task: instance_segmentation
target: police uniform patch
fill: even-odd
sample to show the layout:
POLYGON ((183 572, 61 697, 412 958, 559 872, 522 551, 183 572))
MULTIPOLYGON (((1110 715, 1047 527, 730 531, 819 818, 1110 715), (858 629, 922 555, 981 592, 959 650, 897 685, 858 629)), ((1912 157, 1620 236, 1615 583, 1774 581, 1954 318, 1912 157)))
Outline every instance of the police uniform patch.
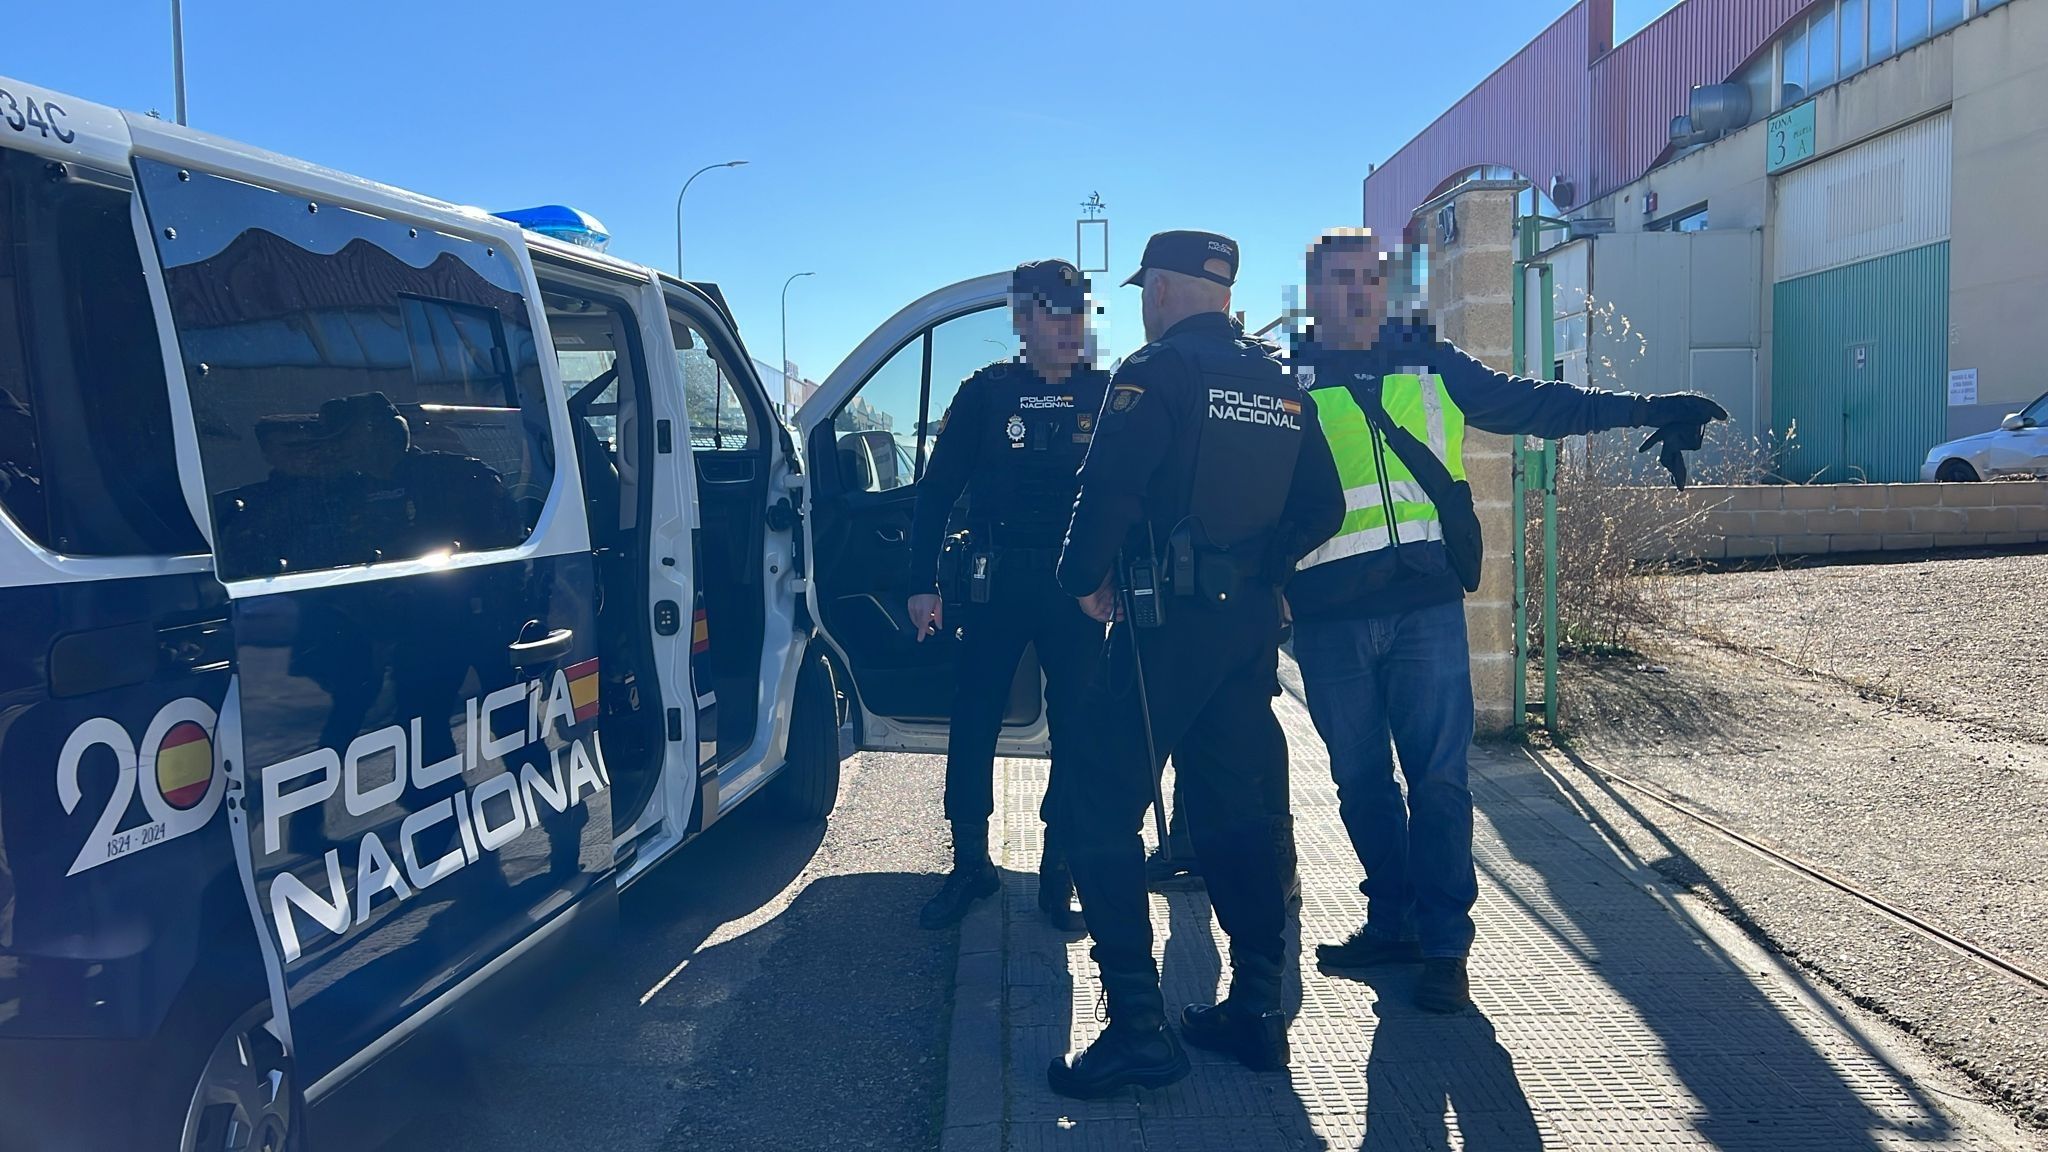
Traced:
POLYGON ((1012 448, 1021 448, 1026 435, 1026 426, 1020 415, 1014 413, 1009 419, 1005 428, 1005 433, 1010 443, 1012 448))
POLYGON ((1094 415, 1084 411, 1077 413, 1077 422, 1078 430, 1083 433, 1092 432, 1094 421, 1094 415))
POLYGON ((1123 413, 1132 408, 1144 394, 1144 388, 1129 384, 1120 384, 1113 389, 1109 410, 1116 413, 1123 413))

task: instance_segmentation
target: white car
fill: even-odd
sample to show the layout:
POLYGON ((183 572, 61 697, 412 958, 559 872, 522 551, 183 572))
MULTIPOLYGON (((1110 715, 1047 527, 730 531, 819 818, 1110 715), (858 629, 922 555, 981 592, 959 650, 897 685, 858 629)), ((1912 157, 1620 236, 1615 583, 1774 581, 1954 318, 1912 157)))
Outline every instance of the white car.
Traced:
POLYGON ((1944 443, 1932 449, 1921 467, 1922 481, 1964 482, 2007 477, 2048 477, 2048 394, 2044 394, 2018 413, 2007 415, 1998 429, 1944 443))

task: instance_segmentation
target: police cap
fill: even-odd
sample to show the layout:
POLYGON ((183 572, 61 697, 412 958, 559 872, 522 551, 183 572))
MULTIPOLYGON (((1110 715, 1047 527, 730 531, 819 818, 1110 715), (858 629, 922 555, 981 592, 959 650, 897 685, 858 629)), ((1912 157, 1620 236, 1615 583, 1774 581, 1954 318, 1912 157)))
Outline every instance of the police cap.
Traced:
POLYGON ((1011 290, 1016 296, 1039 299, 1051 310, 1077 312, 1085 307, 1088 282, 1073 264, 1058 258, 1019 263, 1012 275, 1011 290))
POLYGON ((1239 264, 1238 245, 1228 237, 1209 232, 1189 230, 1157 232, 1147 242, 1138 271, 1124 283, 1128 285, 1139 283, 1146 269, 1159 269, 1207 279, 1227 287, 1233 285, 1239 264))

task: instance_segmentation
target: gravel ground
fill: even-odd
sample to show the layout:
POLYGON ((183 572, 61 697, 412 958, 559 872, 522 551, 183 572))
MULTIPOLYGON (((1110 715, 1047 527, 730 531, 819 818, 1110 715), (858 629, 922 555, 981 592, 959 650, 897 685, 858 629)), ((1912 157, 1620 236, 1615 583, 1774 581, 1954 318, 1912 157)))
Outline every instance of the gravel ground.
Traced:
POLYGON ((1678 602, 1688 607, 1690 625, 1700 631, 1872 689, 1905 704, 1933 708, 1991 729, 2048 744, 2048 644, 2043 641, 2041 609, 2048 584, 2048 553, 1962 557, 1713 574, 1678 578, 1678 602))
POLYGON ((1578 792, 1647 858, 1855 1000, 1912 1032, 2037 1127, 2048 1127, 2048 993, 1971 960, 1809 879, 1765 862, 1661 804, 1599 780, 1591 769, 1606 769, 1671 792, 1716 819, 1831 871, 1936 925, 2040 972, 2048 972, 2048 732, 2036 738, 2048 696, 2048 648, 2022 649, 2022 633, 1980 623, 2025 607, 2024 588, 2048 586, 2048 557, 2022 556, 1694 577, 1694 630, 1753 648, 1749 653, 1674 632, 1654 637, 1646 658, 1570 663, 1562 699, 1576 764, 1558 761, 1578 792), (2030 697, 2015 677, 1989 681, 1979 670, 1989 658, 2034 670, 2030 697), (1996 654, 1952 641, 1963 630, 1989 638, 1996 654), (1779 660, 1803 661, 1823 674, 1802 674, 1779 660))
POLYGON ((617 1150, 935 1149, 947 1074, 945 1049, 956 935, 919 931, 914 918, 949 861, 938 804, 942 761, 934 757, 864 754, 846 765, 838 807, 826 826, 793 827, 746 806, 636 885, 623 899, 623 930, 611 958, 566 986, 525 1025, 418 1086, 413 1099, 396 1103, 413 1117, 383 1152, 582 1148, 617 1150))

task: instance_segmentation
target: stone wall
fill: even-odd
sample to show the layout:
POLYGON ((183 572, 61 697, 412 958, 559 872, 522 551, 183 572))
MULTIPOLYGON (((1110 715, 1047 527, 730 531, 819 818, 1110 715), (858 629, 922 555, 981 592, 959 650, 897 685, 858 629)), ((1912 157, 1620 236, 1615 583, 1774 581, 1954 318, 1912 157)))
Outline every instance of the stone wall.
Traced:
POLYGON ((2048 481, 2002 481, 1998 482, 1807 485, 1699 486, 1680 492, 1664 489, 1650 497, 1665 521, 1684 525, 1667 539, 1648 542, 1644 559, 1685 558, 1717 560, 2048 543, 2048 481))
MULTIPOLYGON (((1509 370, 1512 347, 1512 283, 1514 207, 1517 185, 1482 181, 1468 186, 1451 200, 1456 219, 1456 237, 1448 243, 1439 243, 1434 202, 1421 213, 1430 233, 1429 302, 1440 335, 1496 369, 1509 370)), ((1480 590, 1466 600, 1477 730, 1484 734, 1500 734, 1519 721, 1512 713, 1513 623, 1513 572, 1508 543, 1512 538, 1512 440, 1506 437, 1470 429, 1466 438, 1465 464, 1489 553, 1480 590)))

